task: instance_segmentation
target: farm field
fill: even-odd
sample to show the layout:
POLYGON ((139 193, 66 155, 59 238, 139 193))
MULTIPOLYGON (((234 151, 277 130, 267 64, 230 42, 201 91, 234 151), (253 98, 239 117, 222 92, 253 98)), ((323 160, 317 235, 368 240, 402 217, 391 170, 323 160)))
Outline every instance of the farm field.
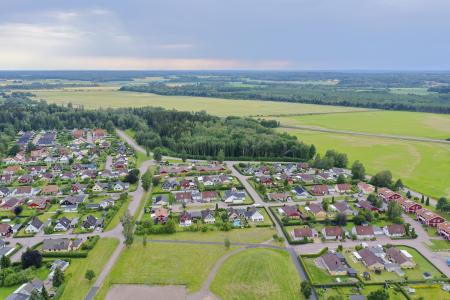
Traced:
POLYGON ((450 182, 450 145, 431 143, 396 140, 392 139, 360 136, 355 136, 344 134, 327 133, 317 132, 295 129, 284 129, 280 128, 279 131, 285 131, 298 137, 299 140, 316 145, 319 153, 325 153, 327 149, 333 149, 347 153, 351 163, 355 160, 359 160, 364 163, 368 174, 373 174, 382 170, 391 170, 395 178, 401 178, 404 183, 409 187, 430 196, 435 197, 450 196, 450 187, 447 182, 450 182))
POLYGON ((92 285, 95 283, 95 279, 90 282, 85 278, 85 274, 88 269, 93 270, 97 276, 98 276, 117 246, 119 242, 117 239, 107 238, 103 238, 98 241, 93 250, 90 251, 88 258, 78 259, 75 258, 71 259, 70 265, 66 272, 66 275, 68 279, 63 293, 60 299, 84 299, 92 285))
POLYGON ((87 108, 110 107, 131 107, 154 106, 187 111, 200 111, 204 110, 214 115, 223 116, 235 115, 239 116, 254 115, 295 114, 323 113, 338 112, 358 111, 363 109, 356 108, 333 106, 325 106, 310 104, 303 104, 280 102, 263 101, 241 100, 232 100, 212 98, 181 96, 164 96, 146 93, 128 92, 123 92, 107 87, 95 87, 93 88, 61 89, 49 90, 41 90, 29 91, 35 94, 40 98, 52 103, 63 104, 71 103, 75 105, 82 105, 87 108))
POLYGON ((373 111, 371 112, 362 112, 347 114, 308 115, 300 116, 282 117, 278 119, 283 125, 304 126, 337 130, 345 130, 359 132, 405 136, 422 137, 440 139, 445 139, 450 138, 450 115, 393 111, 373 111))
POLYGON ((211 286, 211 290, 223 300, 232 299, 243 299, 248 300, 255 299, 301 299, 300 288, 300 280, 294 266, 291 262, 289 253, 286 251, 271 249, 248 249, 229 257, 220 268, 211 286))
POLYGON ((123 251, 104 283, 95 299, 104 299, 110 287, 114 284, 145 284, 168 285, 185 285, 189 293, 199 290, 217 260, 228 251, 232 251, 233 247, 228 250, 222 245, 206 245, 176 244, 164 243, 158 244, 148 243, 145 247, 141 238, 135 238, 134 244, 123 251))

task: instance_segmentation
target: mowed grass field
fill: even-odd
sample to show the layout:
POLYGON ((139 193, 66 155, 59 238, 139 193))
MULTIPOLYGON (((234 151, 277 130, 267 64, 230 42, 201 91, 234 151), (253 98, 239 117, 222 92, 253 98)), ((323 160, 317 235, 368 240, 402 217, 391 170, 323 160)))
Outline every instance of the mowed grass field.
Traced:
POLYGON ((164 243, 158 244, 148 243, 145 247, 141 238, 135 238, 134 244, 123 251, 104 283, 95 299, 104 299, 109 288, 114 284, 138 284, 161 285, 184 285, 190 293, 194 292, 200 289, 217 260, 227 252, 232 250, 233 247, 228 250, 222 245, 206 245, 178 244, 164 243))
POLYGON ((248 249, 233 255, 226 260, 219 270, 210 287, 212 292, 224 300, 235 300, 240 299, 244 300, 261 299, 303 299, 300 290, 300 279, 294 265, 291 262, 289 254, 287 251, 271 249, 248 249))
POLYGON ((93 250, 89 252, 88 258, 74 258, 70 260, 70 265, 65 274, 67 283, 60 299, 84 299, 95 282, 96 278, 94 278, 90 283, 85 277, 86 270, 92 269, 98 277, 104 266, 114 251, 120 240, 109 238, 103 238, 98 241, 93 250))
POLYGON ((187 111, 200 111, 204 110, 214 115, 223 116, 235 115, 238 116, 246 116, 284 114, 299 114, 320 113, 337 112, 358 111, 362 109, 355 108, 334 106, 325 106, 309 104, 302 104, 281 102, 242 100, 232 100, 212 98, 181 96, 164 96, 146 93, 124 92, 118 91, 116 87, 96 87, 92 88, 73 88, 49 90, 43 90, 29 91, 35 94, 40 98, 52 103, 82 105, 86 108, 111 107, 115 108, 122 107, 131 107, 154 106, 187 111))
POLYGON ((426 113, 405 112, 395 111, 374 111, 370 112, 363 112, 343 114, 311 115, 287 117, 278 118, 282 125, 295 125, 338 130, 345 130, 359 132, 405 136, 422 137, 440 139, 445 139, 450 138, 450 115, 446 115, 426 113))
POLYGON ((323 154, 328 149, 335 149, 342 152, 347 153, 350 161, 359 160, 364 163, 366 170, 369 174, 374 174, 379 171, 384 170, 390 170, 395 178, 400 178, 409 187, 432 197, 450 196, 450 145, 420 142, 397 140, 393 139, 359 136, 354 136, 346 134, 325 133, 294 129, 287 129, 279 128, 280 131, 286 131, 291 134, 297 136, 299 140, 316 145, 318 152, 323 154))

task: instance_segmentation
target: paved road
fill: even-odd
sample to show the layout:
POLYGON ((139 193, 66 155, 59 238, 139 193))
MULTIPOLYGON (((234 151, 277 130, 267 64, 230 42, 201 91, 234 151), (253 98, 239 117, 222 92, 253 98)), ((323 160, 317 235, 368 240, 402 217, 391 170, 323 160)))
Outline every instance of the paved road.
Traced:
POLYGON ((385 134, 378 134, 374 133, 360 132, 345 130, 330 129, 314 127, 310 126, 285 125, 284 125, 280 125, 281 128, 296 129, 329 133, 345 134, 352 135, 362 136, 375 137, 392 139, 412 141, 421 142, 437 143, 446 144, 450 144, 450 141, 430 138, 420 137, 405 136, 385 134))
POLYGON ((105 170, 107 170, 111 171, 112 169, 112 165, 113 159, 111 155, 108 155, 106 159, 105 168, 105 170))

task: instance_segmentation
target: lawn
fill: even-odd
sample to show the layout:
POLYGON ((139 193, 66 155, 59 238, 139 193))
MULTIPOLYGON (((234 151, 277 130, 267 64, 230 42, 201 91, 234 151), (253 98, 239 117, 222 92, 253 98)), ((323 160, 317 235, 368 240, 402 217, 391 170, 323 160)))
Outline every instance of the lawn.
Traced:
POLYGON ((432 298, 438 300, 443 300, 450 299, 450 293, 443 290, 442 289, 440 285, 412 285, 408 287, 415 288, 416 292, 416 293, 410 296, 412 300, 417 300, 421 297, 423 297, 423 299, 427 299, 433 294, 432 298))
POLYGON ((241 299, 245 300, 258 299, 301 299, 300 292, 300 279, 287 251, 271 249, 249 249, 232 256, 226 260, 217 273, 211 285, 211 291, 223 300, 232 299, 241 299))
POLYGON ((450 250, 450 242, 442 239, 433 239, 432 241, 431 239, 432 245, 427 246, 433 251, 445 251, 450 250))
POLYGON ((421 142, 405 141, 382 138, 369 137, 317 132, 293 129, 289 129, 288 132, 297 136, 299 140, 314 144, 317 148, 319 153, 325 153, 326 150, 333 149, 347 153, 351 164, 355 160, 360 160, 365 166, 368 173, 373 174, 382 170, 390 170, 395 178, 401 178, 404 183, 411 188, 426 194, 437 198, 445 195, 450 196, 450 187, 447 182, 450 182, 450 145, 425 143, 421 142))
POLYGON ((73 258, 69 267, 66 272, 66 285, 63 293, 60 299, 84 299, 92 286, 95 282, 95 279, 90 282, 84 278, 87 269, 92 269, 98 277, 104 266, 116 248, 119 242, 117 239, 105 238, 99 240, 93 250, 89 252, 88 258, 80 259, 82 258, 77 259, 73 258))
POLYGON ((125 202, 124 202, 116 213, 113 217, 110 223, 104 229, 104 231, 108 231, 113 229, 119 224, 120 220, 120 219, 124 214, 127 211, 129 203, 132 197, 130 195, 125 202))
POLYGON ((264 101, 240 100, 232 100, 212 98, 181 96, 165 96, 147 93, 123 92, 117 90, 105 89, 81 89, 77 90, 63 89, 56 89, 54 90, 39 90, 33 91, 38 97, 53 103, 62 104, 67 104, 70 102, 75 105, 82 105, 86 108, 111 107, 115 108, 120 107, 131 107, 154 106, 187 111, 206 111, 212 114, 222 116, 237 115, 241 116, 252 115, 297 114, 356 111, 361 110, 356 108, 333 106, 325 106, 310 104, 264 101))
POLYGON ((194 292, 199 290, 217 260, 228 251, 223 245, 215 245, 169 244, 171 243, 158 244, 148 243, 145 247, 140 238, 136 238, 132 246, 124 250, 97 295, 96 299, 104 299, 109 288, 113 284, 145 284, 178 285, 185 285, 190 293, 194 292))
MULTIPOLYGON (((341 296, 345 299, 348 299, 350 295, 362 294, 366 296, 371 292, 380 289, 384 289, 384 285, 375 285, 371 286, 367 286, 363 288, 360 292, 356 287, 342 287, 315 289, 320 299, 327 299, 332 296, 341 296)), ((406 298, 402 293, 394 290, 394 287, 391 286, 388 290, 389 296, 389 300, 405 300, 406 298)))
POLYGON ((338 130, 345 130, 370 133, 433 138, 440 139, 445 139, 450 137, 450 115, 410 112, 390 111, 373 111, 369 112, 348 113, 297 116, 293 117, 284 117, 279 119, 282 124, 305 126, 338 130))
POLYGON ((260 243, 265 242, 271 239, 276 232, 275 228, 269 227, 259 227, 261 228, 251 227, 253 228, 233 229, 227 232, 217 230, 205 232, 178 232, 174 234, 163 234, 149 235, 147 239, 164 240, 175 240, 198 241, 222 242, 228 237, 232 244, 233 242, 248 243, 260 243))
POLYGON ((302 258, 303 261, 308 271, 309 276, 311 277, 310 279, 313 284, 329 283, 333 283, 336 282, 334 277, 330 275, 329 275, 327 271, 318 267, 317 266, 315 262, 315 258, 302 258))

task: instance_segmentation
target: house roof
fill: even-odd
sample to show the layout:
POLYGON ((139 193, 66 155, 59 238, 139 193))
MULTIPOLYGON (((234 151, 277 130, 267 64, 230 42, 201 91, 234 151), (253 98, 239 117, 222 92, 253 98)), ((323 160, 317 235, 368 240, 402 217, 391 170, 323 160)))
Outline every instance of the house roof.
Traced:
POLYGON ((391 224, 386 226, 387 230, 389 233, 390 234, 400 234, 404 235, 406 233, 404 225, 398 224, 391 224))
POLYGON ((41 191, 43 193, 57 193, 59 191, 59 187, 56 185, 46 185, 48 186, 44 186, 41 191))
POLYGON ((298 228, 294 229, 294 236, 297 237, 311 237, 313 236, 312 229, 309 227, 304 227, 302 228, 298 228))
POLYGON ((382 259, 377 256, 371 251, 367 248, 363 248, 365 249, 360 250, 357 252, 361 257, 367 266, 371 266, 377 263, 382 263, 382 259))
POLYGON ((339 226, 329 226, 324 228, 325 234, 328 236, 341 236, 344 232, 344 230, 339 226))
POLYGON ((328 193, 328 186, 326 185, 316 185, 312 187, 312 192, 316 194, 319 194, 328 193))
POLYGON ((342 262, 338 256, 334 253, 329 252, 321 256, 322 259, 327 268, 331 271, 345 271, 347 268, 342 262))
POLYGON ((339 201, 341 202, 336 202, 332 205, 340 212, 342 212, 346 211, 349 207, 347 202, 345 201, 339 201))
POLYGON ((50 239, 44 239, 42 249, 45 251, 54 251, 66 250, 68 249, 70 244, 70 240, 66 238, 62 238, 54 239, 48 238, 50 239))
POLYGON ((406 262, 408 262, 411 260, 405 256, 400 250, 394 247, 391 247, 386 250, 386 252, 387 256, 395 263, 399 264, 400 265, 406 262))
POLYGON ((30 225, 37 229, 40 229, 43 225, 43 224, 36 216, 35 219, 34 217, 30 223, 30 225))
POLYGON ((321 204, 312 203, 308 206, 312 213, 313 212, 315 214, 322 212, 324 212, 324 211, 321 204))
POLYGON ((374 231, 372 226, 370 225, 366 226, 360 225, 356 225, 355 228, 357 235, 374 235, 374 231))
POLYGON ((450 234, 450 222, 446 222, 448 221, 441 223, 437 225, 438 230, 443 231, 450 234))

